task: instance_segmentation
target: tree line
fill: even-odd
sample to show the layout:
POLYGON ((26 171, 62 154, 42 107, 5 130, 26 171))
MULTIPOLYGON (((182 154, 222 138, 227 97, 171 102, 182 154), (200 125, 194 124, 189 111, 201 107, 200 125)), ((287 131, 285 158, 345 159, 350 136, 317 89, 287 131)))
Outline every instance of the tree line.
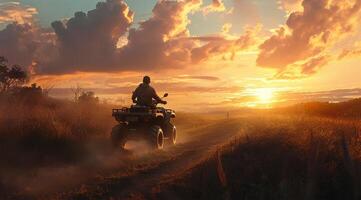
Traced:
MULTIPOLYGON (((29 83, 30 79, 29 73, 25 69, 25 68, 21 66, 16 64, 11 66, 8 61, 4 56, 0 56, 0 97, 7 96, 23 97, 25 96, 33 98, 47 96, 50 91, 46 91, 35 83, 34 83, 29 86, 27 84, 29 83)), ((80 103, 99 103, 99 99, 94 92, 90 91, 85 91, 78 86, 77 91, 73 90, 75 97, 74 101, 80 103)))

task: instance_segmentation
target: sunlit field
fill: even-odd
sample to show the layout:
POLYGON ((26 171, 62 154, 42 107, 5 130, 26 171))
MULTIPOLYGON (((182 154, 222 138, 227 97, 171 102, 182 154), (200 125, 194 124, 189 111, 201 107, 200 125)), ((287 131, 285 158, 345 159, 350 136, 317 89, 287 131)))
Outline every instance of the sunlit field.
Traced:
POLYGON ((237 123, 241 123, 242 134, 236 137, 227 144, 218 148, 207 160, 201 163, 183 175, 159 185, 156 194, 157 198, 166 199, 176 196, 182 199, 358 199, 360 194, 360 169, 361 163, 360 150, 361 128, 360 121, 349 121, 310 117, 266 116, 241 117, 237 123))
MULTIPOLYGON (((346 115, 345 110, 332 109, 332 105, 315 106, 300 114, 296 106, 283 109, 261 110, 225 113, 180 113, 176 121, 180 133, 178 146, 159 152, 153 151, 143 143, 130 142, 127 148, 134 153, 125 155, 111 148, 109 137, 110 130, 115 123, 108 110, 115 106, 90 102, 76 102, 55 100, 47 97, 41 97, 30 106, 20 101, 10 103, 3 99, 1 110, 1 147, 5 149, 0 154, 4 158, 1 163, 1 198, 38 198, 43 197, 64 199, 75 198, 96 199, 100 198, 125 197, 133 188, 123 184, 122 179, 144 179, 144 185, 133 186, 143 188, 144 192, 134 193, 141 199, 155 198, 166 199, 175 197, 183 199, 221 199, 225 198, 236 199, 352 199, 360 196, 360 146, 361 136, 359 115, 346 115), (169 173, 161 182, 152 183, 153 179, 158 180, 158 174, 169 173), (188 155, 187 151, 194 151, 198 153, 188 155), (107 179, 109 176, 114 178, 115 182, 107 179), (18 123, 9 123, 15 119, 18 123), (345 117, 338 117, 343 113, 345 117), (331 113, 337 113, 336 117, 331 113), (177 169, 182 166, 182 170, 177 169)), ((358 105, 356 101, 334 106, 358 105)))
POLYGON ((361 200, 361 0, 0 0, 0 200, 199 200, 361 200))

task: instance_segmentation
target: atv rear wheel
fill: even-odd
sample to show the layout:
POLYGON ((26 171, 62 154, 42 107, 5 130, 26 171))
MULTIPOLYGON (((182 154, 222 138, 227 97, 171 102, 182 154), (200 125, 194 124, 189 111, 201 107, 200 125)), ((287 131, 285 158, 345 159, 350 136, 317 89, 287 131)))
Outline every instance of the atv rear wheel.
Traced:
POLYGON ((115 148, 121 147, 123 150, 126 142, 127 131, 127 128, 125 124, 118 124, 112 128, 111 137, 112 143, 114 148, 115 148))
POLYGON ((163 131, 160 126, 153 126, 150 128, 151 134, 151 143, 155 149, 163 149, 164 143, 164 136, 163 131))

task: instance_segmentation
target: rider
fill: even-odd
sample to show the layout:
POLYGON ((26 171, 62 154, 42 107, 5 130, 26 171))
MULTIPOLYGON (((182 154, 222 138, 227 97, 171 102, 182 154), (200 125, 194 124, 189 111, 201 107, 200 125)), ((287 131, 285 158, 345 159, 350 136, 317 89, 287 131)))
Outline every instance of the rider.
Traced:
POLYGON ((153 99, 156 100, 157 103, 167 104, 167 101, 162 100, 157 94, 154 88, 150 86, 151 81, 149 76, 144 76, 143 79, 143 83, 140 84, 133 93, 132 98, 133 102, 138 104, 139 105, 152 107, 154 106, 153 99))

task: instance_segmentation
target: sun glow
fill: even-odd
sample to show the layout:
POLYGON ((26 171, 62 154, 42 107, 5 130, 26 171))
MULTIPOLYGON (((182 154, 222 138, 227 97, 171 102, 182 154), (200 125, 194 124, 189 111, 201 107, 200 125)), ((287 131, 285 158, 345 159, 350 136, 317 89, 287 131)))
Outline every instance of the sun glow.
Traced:
POLYGON ((254 89, 251 93, 253 94, 251 95, 255 97, 255 102, 253 102, 253 106, 256 107, 262 107, 267 108, 272 107, 272 104, 275 100, 275 92, 273 88, 256 88, 258 89, 254 89))
POLYGON ((268 88, 262 88, 255 90, 255 95, 258 99, 259 101, 263 103, 267 103, 271 102, 271 101, 273 97, 273 90, 268 88))

